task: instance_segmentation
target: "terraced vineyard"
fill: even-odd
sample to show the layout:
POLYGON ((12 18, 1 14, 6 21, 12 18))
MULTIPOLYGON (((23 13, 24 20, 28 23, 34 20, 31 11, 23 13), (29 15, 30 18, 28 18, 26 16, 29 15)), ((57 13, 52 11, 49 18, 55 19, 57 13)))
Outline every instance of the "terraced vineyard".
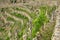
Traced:
POLYGON ((32 22, 31 20, 33 20, 34 17, 33 17, 33 15, 35 16, 35 14, 32 14, 32 12, 28 9, 27 8, 22 8, 22 7, 10 7, 10 8, 5 8, 0 10, 0 19, 1 19, 0 26, 1 26, 0 31, 1 31, 0 36, 1 38, 0 38, 1 40, 22 40, 22 39, 24 35, 27 35, 28 34, 28 32, 31 33, 29 32, 31 30, 29 28, 32 27, 31 21, 32 22), (28 31, 28 32, 27 32, 28 31))
POLYGON ((56 15, 55 10, 59 7, 55 5, 57 4, 53 5, 53 3, 49 4, 48 3, 50 2, 45 2, 45 4, 43 0, 40 4, 40 2, 41 1, 37 0, 38 1, 34 0, 33 1, 31 0, 31 2, 30 2, 26 0, 27 1, 21 0, 22 2, 20 3, 19 4, 20 0, 17 0, 17 2, 15 3, 16 0, 12 0, 14 1, 11 0, 8 1, 8 0, 7 1, 7 3, 4 2, 6 1, 1 0, 1 3, 5 3, 4 5, 2 4, 0 6, 0 40, 51 40, 52 34, 53 34, 53 30, 55 26, 56 20, 56 15), (11 1, 13 3, 10 3, 10 1, 11 1))

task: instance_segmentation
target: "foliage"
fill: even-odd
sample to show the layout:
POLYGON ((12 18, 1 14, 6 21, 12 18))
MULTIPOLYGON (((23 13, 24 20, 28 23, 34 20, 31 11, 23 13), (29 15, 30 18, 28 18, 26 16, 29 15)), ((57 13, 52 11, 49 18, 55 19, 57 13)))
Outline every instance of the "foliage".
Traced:
POLYGON ((34 27, 32 29, 32 37, 35 37, 37 32, 39 31, 42 25, 44 25, 45 22, 46 24, 49 20, 49 18, 47 18, 46 12, 47 10, 47 14, 51 14, 49 13, 54 12, 52 11, 56 9, 56 6, 51 7, 47 6, 41 6, 40 9, 39 14, 37 18, 33 20, 33 23, 34 27))
POLYGON ((12 9, 16 10, 21 11, 26 13, 27 14, 32 18, 34 18, 36 16, 35 13, 30 11, 29 9, 20 7, 16 7, 12 9))
MULTIPOLYGON (((9 21, 14 21, 14 24, 12 24, 11 29, 12 34, 15 30, 19 31, 17 32, 17 36, 19 38, 17 39, 22 40, 22 35, 23 37, 24 33, 27 33, 28 28, 31 26, 32 26, 32 33, 31 34, 33 35, 29 35, 27 34, 28 35, 27 40, 32 40, 32 38, 34 38, 36 36, 37 32, 39 32, 41 27, 45 24, 43 23, 47 23, 49 20, 49 19, 46 14, 46 10, 47 12, 47 14, 51 14, 51 12, 54 12, 52 11, 56 9, 55 5, 54 7, 46 6, 40 6, 39 11, 39 15, 37 17, 36 14, 34 11, 32 13, 31 11, 26 9, 27 8, 17 7, 15 9, 15 7, 11 9, 24 12, 27 14, 29 14, 27 15, 31 17, 31 19, 33 19, 32 23, 30 23, 34 25, 27 24, 29 25, 26 24, 31 20, 27 19, 29 18, 24 15, 23 16, 21 12, 21 14, 16 12, 12 12, 9 10, 11 12, 7 12, 11 15, 12 15, 12 17, 8 17, 10 16, 8 15, 6 20, 9 21), (23 25, 21 24, 22 23, 12 18, 13 16, 20 19, 23 19, 23 25), (15 28, 16 26, 16 29, 13 29, 15 28), (31 37, 31 36, 32 36, 33 37, 31 37)), ((4 31, 4 29, 0 28, 0 31, 4 31)), ((6 40, 9 40, 11 38, 7 37, 6 40)), ((8 31, 8 30, 7 29, 7 31, 8 31)))
POLYGON ((42 25, 44 25, 44 23, 46 23, 48 21, 46 15, 45 16, 46 11, 46 7, 41 7, 40 9, 39 16, 35 19, 33 21, 34 26, 32 30, 32 35, 34 38, 36 34, 39 30, 42 25))
POLYGON ((7 17, 7 20, 10 21, 15 21, 13 18, 9 17, 7 17))
POLYGON ((8 38, 7 36, 6 40, 10 40, 9 36, 8 38))
POLYGON ((15 16, 19 18, 25 19, 29 19, 27 17, 15 12, 11 13, 10 14, 15 16))
POLYGON ((4 31, 4 28, 0 27, 0 32, 4 31))

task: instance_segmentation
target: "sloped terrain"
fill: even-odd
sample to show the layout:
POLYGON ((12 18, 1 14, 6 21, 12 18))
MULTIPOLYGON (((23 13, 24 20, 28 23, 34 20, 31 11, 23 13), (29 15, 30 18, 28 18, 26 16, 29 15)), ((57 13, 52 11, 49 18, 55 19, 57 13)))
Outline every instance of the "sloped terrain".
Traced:
POLYGON ((17 39, 14 37, 17 37, 18 40, 21 40, 19 39, 21 35, 21 38, 28 30, 30 24, 31 27, 30 22, 31 19, 32 21, 34 17, 32 16, 34 15, 35 17, 35 14, 33 14, 32 13, 29 9, 20 7, 12 7, 10 8, 3 8, 0 13, 1 13, 0 20, 1 18, 0 26, 1 24, 1 30, 0 28, 1 33, 0 37, 4 38, 1 40, 10 40, 8 38, 12 37, 11 38, 11 40, 13 39, 13 40, 17 39), (22 33, 21 34, 21 32, 22 32, 22 33), (4 34, 6 35, 3 35, 4 34), (17 35, 18 36, 16 36, 16 35, 17 35))
MULTIPOLYGON (((8 3, 6 3, 6 5, 3 4, 3 5, 2 4, 0 5, 0 40, 51 40, 52 34, 53 34, 53 30, 55 25, 55 21, 56 20, 55 17, 56 15, 54 15, 55 11, 56 10, 57 6, 56 4, 52 4, 53 2, 51 4, 47 4, 48 2, 47 3, 45 2, 45 3, 43 3, 44 1, 42 1, 42 3, 40 4, 40 1, 38 5, 38 1, 31 1, 31 2, 26 2, 26 3, 24 2, 23 3, 20 3, 18 2, 18 3, 12 3, 9 5, 9 2, 8 3), (37 3, 35 4, 35 2, 37 3), (52 5, 51 4, 52 4, 52 5)), ((3 2, 3 3, 5 3, 3 2)))

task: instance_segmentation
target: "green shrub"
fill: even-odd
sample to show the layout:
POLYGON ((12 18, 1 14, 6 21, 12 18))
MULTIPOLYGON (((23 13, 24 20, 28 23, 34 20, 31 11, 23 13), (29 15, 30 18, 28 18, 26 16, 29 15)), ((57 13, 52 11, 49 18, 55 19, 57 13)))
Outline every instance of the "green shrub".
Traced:
POLYGON ((37 18, 33 20, 33 25, 34 25, 32 29, 32 37, 35 37, 37 32, 39 31, 42 25, 44 25, 45 22, 46 24, 49 20, 49 18, 47 18, 46 12, 46 10, 48 15, 48 11, 50 13, 54 11, 56 8, 56 6, 51 7, 47 6, 41 6, 40 9, 38 17, 35 17, 37 18))

